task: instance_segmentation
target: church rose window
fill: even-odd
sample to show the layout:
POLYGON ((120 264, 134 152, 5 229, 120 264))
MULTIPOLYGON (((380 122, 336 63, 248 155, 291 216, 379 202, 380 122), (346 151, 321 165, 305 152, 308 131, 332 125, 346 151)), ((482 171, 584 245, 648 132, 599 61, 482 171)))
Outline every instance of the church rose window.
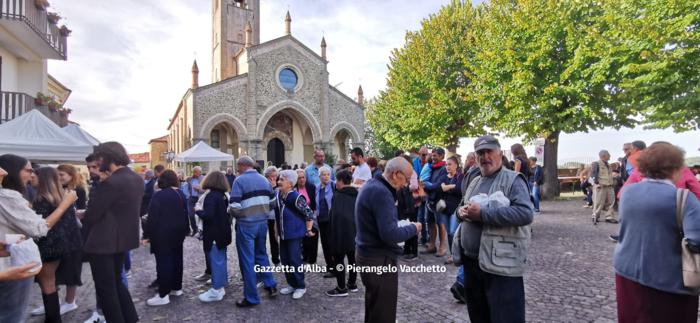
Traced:
POLYGON ((279 78, 280 83, 284 89, 285 89, 289 91, 293 91, 296 87, 298 83, 298 77, 296 73, 290 68, 285 68, 280 71, 279 78))

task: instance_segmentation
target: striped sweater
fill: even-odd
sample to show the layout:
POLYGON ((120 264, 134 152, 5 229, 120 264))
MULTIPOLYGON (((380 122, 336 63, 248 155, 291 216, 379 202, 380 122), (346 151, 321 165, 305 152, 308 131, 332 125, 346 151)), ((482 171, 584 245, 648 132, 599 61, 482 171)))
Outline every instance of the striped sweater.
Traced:
POLYGON ((234 181, 230 198, 229 212, 236 218, 238 222, 254 223, 268 220, 271 202, 274 198, 274 193, 271 185, 268 180, 253 169, 251 169, 237 177, 234 181))

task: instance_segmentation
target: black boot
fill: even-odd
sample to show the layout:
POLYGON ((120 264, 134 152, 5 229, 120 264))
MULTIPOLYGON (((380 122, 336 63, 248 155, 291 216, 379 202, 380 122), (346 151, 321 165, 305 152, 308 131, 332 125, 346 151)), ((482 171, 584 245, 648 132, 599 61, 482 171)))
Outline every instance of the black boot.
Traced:
POLYGON ((45 323, 60 323, 61 321, 60 308, 59 297, 57 292, 53 292, 52 294, 43 294, 42 292, 42 297, 45 310, 45 323))

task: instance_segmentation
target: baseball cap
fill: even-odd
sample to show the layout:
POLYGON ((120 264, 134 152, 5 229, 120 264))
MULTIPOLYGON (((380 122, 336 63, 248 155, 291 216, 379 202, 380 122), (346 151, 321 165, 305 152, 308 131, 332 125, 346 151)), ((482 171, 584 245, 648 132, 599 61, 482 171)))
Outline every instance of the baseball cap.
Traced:
POLYGON ((494 137, 490 135, 486 135, 480 137, 475 141, 474 146, 475 151, 479 152, 477 151, 488 149, 492 150, 495 149, 500 149, 501 147, 499 141, 494 137))

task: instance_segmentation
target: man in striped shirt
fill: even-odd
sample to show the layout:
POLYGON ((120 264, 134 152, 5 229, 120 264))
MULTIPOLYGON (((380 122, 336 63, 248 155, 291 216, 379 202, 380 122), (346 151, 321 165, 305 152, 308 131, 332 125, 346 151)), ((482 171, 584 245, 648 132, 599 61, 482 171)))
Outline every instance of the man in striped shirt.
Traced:
POLYGON ((270 272, 264 272, 256 275, 255 265, 266 267, 270 266, 266 249, 267 223, 271 200, 275 199, 271 183, 254 169, 255 162, 250 156, 241 156, 236 164, 240 175, 234 181, 230 198, 229 213, 233 214, 236 221, 235 227, 236 233, 236 247, 244 282, 244 299, 235 303, 240 307, 250 307, 261 303, 256 288, 257 276, 261 277, 270 297, 277 296, 276 282, 270 272))

